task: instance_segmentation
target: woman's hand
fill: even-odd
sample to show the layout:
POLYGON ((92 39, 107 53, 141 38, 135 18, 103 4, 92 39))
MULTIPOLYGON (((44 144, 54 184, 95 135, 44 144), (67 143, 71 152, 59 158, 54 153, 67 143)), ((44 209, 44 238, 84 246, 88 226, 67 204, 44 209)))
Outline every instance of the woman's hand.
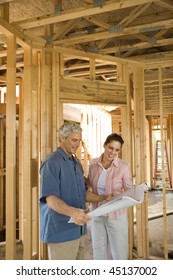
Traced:
POLYGON ((103 195, 104 199, 102 200, 108 201, 114 196, 111 194, 107 194, 109 195, 103 195))
POLYGON ((86 196, 87 203, 88 202, 96 202, 107 201, 113 197, 113 195, 111 194, 103 195, 99 195, 89 191, 88 189, 86 196))

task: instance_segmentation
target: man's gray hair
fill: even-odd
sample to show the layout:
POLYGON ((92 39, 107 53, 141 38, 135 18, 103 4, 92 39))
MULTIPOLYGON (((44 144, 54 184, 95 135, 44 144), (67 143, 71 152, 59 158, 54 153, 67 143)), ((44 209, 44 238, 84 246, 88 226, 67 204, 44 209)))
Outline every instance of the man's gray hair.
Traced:
POLYGON ((68 136, 71 132, 75 132, 82 133, 82 129, 78 123, 70 122, 66 122, 62 125, 61 125, 58 131, 58 135, 60 139, 60 135, 63 135, 66 139, 68 136))

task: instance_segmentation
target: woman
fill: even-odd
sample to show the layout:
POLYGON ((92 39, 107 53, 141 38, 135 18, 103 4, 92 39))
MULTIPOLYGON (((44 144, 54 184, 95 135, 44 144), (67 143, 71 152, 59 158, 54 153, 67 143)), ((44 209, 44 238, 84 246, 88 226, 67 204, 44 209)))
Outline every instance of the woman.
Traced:
MULTIPOLYGON (((108 136, 104 144, 104 151, 102 155, 98 158, 93 159, 90 164, 89 169, 88 179, 88 183, 91 187, 93 192, 97 194, 111 194, 115 196, 131 188, 132 188, 132 179, 129 167, 127 163, 118 157, 118 155, 123 145, 124 141, 120 135, 113 133, 108 136)), ((126 208, 118 211, 110 213, 108 215, 97 217, 92 218, 91 223, 91 233, 92 237, 93 251, 94 259, 99 260, 108 259, 107 252, 107 246, 109 242, 109 245, 112 259, 117 260, 128 260, 128 221, 127 217, 126 208)), ((91 203, 91 210, 93 210, 100 205, 97 203, 91 203)))

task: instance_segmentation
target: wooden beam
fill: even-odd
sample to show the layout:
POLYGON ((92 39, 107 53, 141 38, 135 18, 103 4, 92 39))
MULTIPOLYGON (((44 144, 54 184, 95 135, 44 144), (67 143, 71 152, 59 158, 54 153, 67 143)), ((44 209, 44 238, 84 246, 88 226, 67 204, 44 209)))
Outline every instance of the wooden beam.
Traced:
POLYGON ((62 79, 61 77, 60 82, 60 96, 61 102, 69 103, 86 104, 90 103, 91 104, 126 104, 126 87, 124 84, 118 83, 109 82, 93 80, 93 81, 81 79, 62 79))
POLYGON ((21 33, 18 29, 14 27, 9 23, 2 18, 0 16, 0 33, 1 33, 7 36, 11 35, 15 35, 16 36, 16 40, 19 45, 23 47, 25 47, 29 45, 32 45, 32 42, 35 46, 38 41, 38 45, 44 47, 46 43, 46 40, 43 39, 35 36, 31 34, 25 32, 25 34, 21 33))
MULTIPOLYGON (((171 143, 173 143, 173 114, 168 116, 169 122, 169 127, 168 125, 169 131, 168 136, 169 134, 170 143, 171 143)), ((173 170, 173 145, 171 144, 170 147, 170 170, 173 170)), ((171 182, 173 182, 173 172, 171 172, 171 182)), ((173 186, 172 187, 173 189, 173 186)))
POLYGON ((99 19, 95 16, 88 16, 84 18, 86 19, 85 20, 89 21, 87 22, 91 22, 91 23, 100 27, 107 30, 108 29, 110 28, 110 24, 107 23, 102 21, 102 20, 99 19))
POLYGON ((109 1, 104 5, 97 7, 89 6, 91 7, 85 8, 83 7, 63 12, 62 11, 60 15, 54 15, 41 17, 38 19, 32 19, 20 21, 13 23, 13 25, 19 25, 21 29, 26 29, 35 27, 39 27, 44 25, 56 23, 65 21, 79 18, 87 16, 99 14, 112 11, 115 10, 126 8, 147 3, 150 3, 154 1, 150 0, 137 0, 139 1, 134 0, 128 1, 130 0, 123 0, 123 2, 120 0, 115 2, 113 1, 109 1))
MULTIPOLYGON (((145 107, 144 84, 144 71, 143 67, 139 67, 134 69, 134 138, 135 136, 134 143, 135 147, 139 147, 135 152, 135 160, 134 158, 135 166, 134 170, 135 172, 135 184, 137 185, 142 182, 146 182, 146 142, 145 131, 146 127, 145 120, 145 107)), ((144 213, 143 214, 144 208, 142 204, 136 206, 136 210, 137 232, 137 250, 139 258, 144 258, 145 260, 148 251, 148 247, 147 240, 145 240, 145 221, 143 221, 144 213)))
POLYGON ((53 52, 52 55, 52 98, 51 103, 52 121, 52 140, 52 146, 53 152, 56 149, 57 145, 57 67, 56 52, 53 52))
POLYGON ((24 67, 23 92, 23 240, 24 244, 23 253, 23 259, 28 260, 32 260, 32 202, 31 179, 31 84, 32 86, 31 79, 31 70, 32 58, 31 49, 31 47, 24 48, 24 67))
POLYGON ((0 3, 1 4, 8 3, 9 2, 13 2, 15 0, 1 0, 0 3))
MULTIPOLYGON (((6 112, 7 108, 6 110, 7 104, 5 103, 1 103, 0 106, 0 114, 2 115, 6 115, 6 112)), ((19 114, 19 106, 20 105, 16 104, 16 114, 19 114)))
POLYGON ((7 2, 5 3, 0 3, 0 16, 4 19, 9 22, 9 3, 7 2))
POLYGON ((4 142, 5 136, 5 132, 6 120, 4 119, 0 119, 0 231, 4 230, 5 222, 4 224, 5 209, 4 204, 5 188, 4 183, 6 172, 6 168, 4 168, 5 164, 4 151, 5 147, 4 142))
MULTIPOLYGON (((78 61, 78 63, 70 65, 68 65, 68 64, 64 66, 64 71, 68 71, 82 69, 88 69, 89 72, 90 65, 89 62, 84 63, 86 62, 81 63, 81 62, 79 63, 78 61)), ((103 61, 104 62, 98 62, 96 59, 95 61, 95 65, 96 69, 101 69, 101 66, 105 66, 109 64, 108 63, 103 61)), ((116 68, 116 64, 115 63, 111 63, 108 65, 112 67, 113 64, 116 68)), ((65 61, 65 58, 64 59, 65 61)))
POLYGON ((6 21, 2 18, 0 18, 0 32, 1 32, 5 35, 7 36, 12 35, 14 34, 16 37, 17 42, 20 44, 22 45, 20 46, 25 46, 27 45, 25 41, 24 43, 24 36, 19 31, 6 21))
POLYGON ((154 2, 159 5, 159 6, 167 9, 173 11, 173 5, 172 1, 168 0, 155 0, 154 2))
POLYGON ((62 28, 60 33, 59 31, 57 35, 56 33, 53 37, 53 40, 62 39, 60 38, 65 37, 66 34, 75 26, 77 26, 81 19, 79 18, 80 19, 76 19, 68 21, 62 28))
POLYGON ((124 19, 120 21, 119 25, 121 25, 125 27, 125 26, 129 25, 130 21, 131 22, 138 17, 139 17, 139 15, 143 13, 151 4, 151 2, 147 3, 143 5, 135 6, 134 9, 131 10, 130 14, 125 17, 124 18, 124 19))
POLYGON ((145 67, 145 69, 157 69, 160 64, 164 67, 172 67, 173 63, 173 52, 171 51, 162 51, 164 52, 159 52, 152 54, 148 54, 137 56, 132 56, 131 59, 137 61, 141 61, 141 63, 143 63, 145 67))
POLYGON ((18 154, 19 162, 19 240, 23 240, 23 186, 24 182, 23 177, 23 165, 24 159, 23 154, 24 150, 23 143, 24 145, 23 138, 24 131, 23 128, 23 115, 24 117, 23 110, 24 110, 23 105, 23 91, 22 80, 21 78, 19 85, 19 116, 18 135, 18 140, 19 156, 18 154))
POLYGON ((16 51, 15 53, 16 45, 16 40, 15 36, 11 34, 7 36, 7 94, 6 117, 6 259, 9 260, 16 259, 16 51))
POLYGON ((149 43, 149 41, 145 42, 143 42, 137 43, 132 45, 134 46, 128 45, 123 45, 115 47, 107 48, 100 50, 99 53, 105 54, 114 53, 118 51, 125 51, 132 50, 136 51, 137 50, 151 48, 151 46, 154 47, 164 46, 171 45, 173 44, 173 39, 171 38, 167 38, 169 39, 160 39, 156 40, 154 43, 149 43))
POLYGON ((69 55, 69 52, 71 56, 79 57, 80 58, 87 59, 93 58, 99 61, 110 64, 111 63, 116 65, 118 62, 124 64, 129 63, 133 65, 141 65, 141 62, 135 61, 135 60, 119 58, 120 57, 116 57, 109 55, 104 55, 97 53, 88 52, 76 50, 77 49, 69 48, 59 47, 55 46, 54 49, 59 52, 66 55, 69 55))
MULTIPOLYGON (((160 108, 156 109, 155 108, 153 109, 148 109, 145 111, 145 115, 148 116, 158 116, 160 114, 159 109, 160 108)), ((163 111, 164 115, 164 116, 173 114, 173 107, 172 109, 170 108, 163 111)))
POLYGON ((41 100, 38 100, 38 83, 39 79, 38 74, 39 73, 38 66, 38 53, 36 50, 32 50, 32 101, 31 128, 31 136, 32 140, 31 141, 31 171, 32 177, 31 175, 32 201, 32 259, 38 259, 39 253, 39 203, 38 205, 39 195, 38 189, 39 181, 39 167, 38 160, 39 156, 38 145, 38 131, 39 133, 38 117, 39 113, 38 112, 38 106, 39 108, 38 102, 41 100))
MULTIPOLYGON (((56 91, 57 101, 57 129, 59 129, 60 125, 62 125, 64 121, 63 116, 63 104, 60 99, 60 77, 64 72, 64 54, 62 53, 56 53, 56 69, 57 73, 56 84, 57 93, 56 91)), ((57 136, 57 147, 59 144, 59 140, 57 136)))
POLYGON ((70 38, 67 38, 56 41, 54 41, 54 45, 62 45, 62 44, 67 46, 69 45, 76 44, 93 41, 97 41, 103 39, 115 38, 125 36, 128 34, 132 35, 135 34, 148 32, 154 30, 161 30, 167 28, 172 28, 173 26, 173 19, 168 19, 170 20, 165 20, 158 22, 151 23, 139 25, 131 27, 124 27, 121 31, 121 28, 119 32, 109 32, 105 31, 99 32, 92 34, 83 35, 70 38))
POLYGON ((162 195, 163 203, 162 201, 163 211, 163 222, 164 228, 163 226, 164 245, 164 257, 167 261, 168 259, 168 244, 167 239, 168 241, 167 225, 166 206, 166 180, 165 175, 166 177, 165 168, 165 149, 164 145, 166 138, 165 140, 164 129, 164 123, 163 104, 163 95, 162 76, 162 67, 160 67, 158 68, 159 86, 159 100, 160 118, 161 136, 161 154, 162 178, 162 195))
MULTIPOLYGON (((93 69, 95 73, 94 73, 93 77, 95 78, 96 76, 100 76, 104 74, 107 75, 105 74, 110 74, 110 73, 114 74, 115 77, 116 72, 116 68, 113 69, 113 67, 108 67, 110 66, 103 68, 96 68, 98 69, 93 68, 94 66, 95 65, 90 65, 90 70, 70 71, 72 72, 65 74, 67 75, 62 75, 65 77, 82 77, 87 76, 91 78, 92 80, 91 72, 91 68, 93 72, 93 69)), ((91 61, 94 61, 92 58, 91 61)))

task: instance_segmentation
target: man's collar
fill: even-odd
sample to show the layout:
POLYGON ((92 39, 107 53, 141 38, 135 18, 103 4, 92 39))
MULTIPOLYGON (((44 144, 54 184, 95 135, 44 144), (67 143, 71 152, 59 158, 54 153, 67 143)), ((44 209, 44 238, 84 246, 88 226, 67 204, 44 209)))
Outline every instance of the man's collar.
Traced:
POLYGON ((57 150, 57 151, 65 160, 70 159, 75 161, 76 163, 76 160, 75 155, 74 157, 73 154, 71 158, 62 148, 58 147, 57 150))

